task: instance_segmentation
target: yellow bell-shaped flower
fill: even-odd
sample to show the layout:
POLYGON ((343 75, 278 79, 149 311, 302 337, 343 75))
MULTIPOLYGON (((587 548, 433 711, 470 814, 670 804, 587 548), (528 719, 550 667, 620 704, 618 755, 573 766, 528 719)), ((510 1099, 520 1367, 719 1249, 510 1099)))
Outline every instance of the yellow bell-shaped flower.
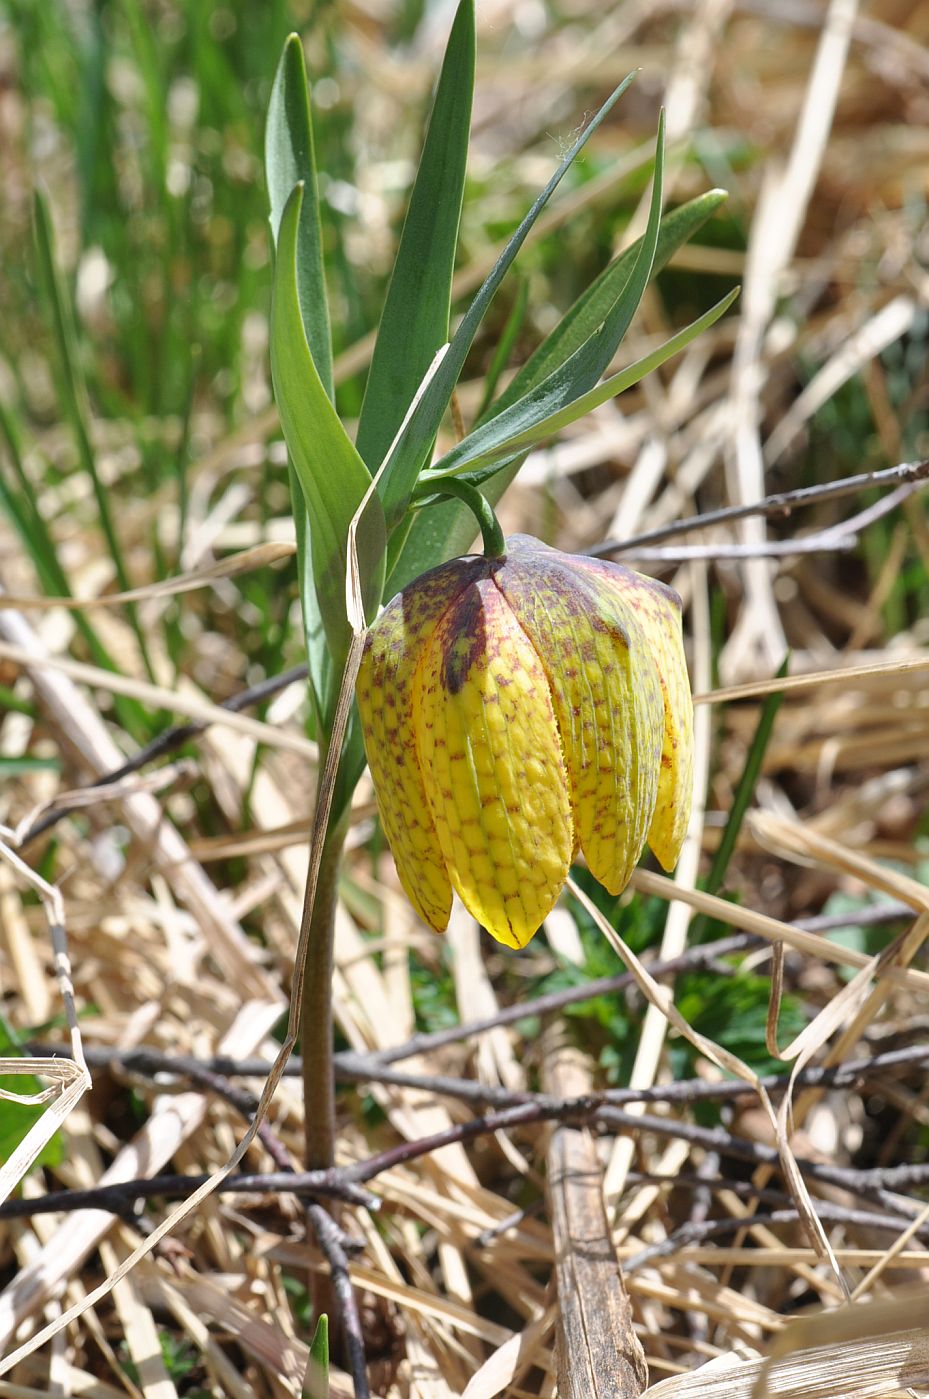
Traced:
POLYGON ((392 600, 369 630, 357 685, 357 697, 380 814, 402 885, 421 917, 438 932, 447 927, 453 887, 471 913, 498 941, 524 947, 553 908, 579 849, 595 877, 614 895, 626 887, 646 840, 666 870, 679 858, 692 798, 692 701, 682 642, 680 598, 667 586, 618 565, 556 551, 527 536, 513 536, 500 559, 469 554, 420 576, 392 600))

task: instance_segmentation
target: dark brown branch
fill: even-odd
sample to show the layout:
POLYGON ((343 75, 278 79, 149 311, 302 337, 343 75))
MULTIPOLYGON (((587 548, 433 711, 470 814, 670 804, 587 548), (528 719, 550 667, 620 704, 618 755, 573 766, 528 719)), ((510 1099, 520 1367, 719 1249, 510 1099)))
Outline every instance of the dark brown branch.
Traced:
MULTIPOLYGON (((171 1173, 94 1187, 53 1191, 34 1199, 15 1198, 6 1200, 0 1208, 0 1219, 28 1218, 42 1214, 72 1212, 76 1210, 102 1208, 121 1216, 132 1216, 137 1202, 151 1198, 175 1199, 186 1197, 209 1179, 208 1175, 171 1173)), ((317 1171, 311 1172, 273 1171, 275 1172, 233 1174, 217 1187, 218 1193, 230 1194, 268 1195, 289 1193, 300 1198, 317 1195, 341 1200, 377 1211, 382 1203, 378 1198, 357 1184, 341 1177, 338 1172, 317 1171)))
MULTIPOLYGON (((575 1099, 555 1099, 539 1094, 529 1101, 484 1114, 413 1142, 404 1142, 351 1165, 310 1172, 274 1172, 231 1176, 217 1187, 218 1193, 329 1195, 371 1207, 373 1197, 352 1188, 375 1180, 380 1174, 452 1144, 461 1143, 500 1131, 555 1121, 591 1125, 617 1132, 647 1132, 661 1137, 681 1139, 724 1157, 779 1168, 780 1158, 775 1147, 735 1136, 722 1127, 708 1128, 666 1117, 630 1113, 603 1100, 603 1095, 593 1094, 575 1099)), ((89 1189, 52 1192, 42 1198, 7 1200, 0 1208, 0 1219, 100 1207, 121 1214, 136 1200, 156 1196, 167 1198, 188 1194, 207 1178, 203 1176, 169 1175, 121 1182, 89 1189)), ((919 1203, 889 1193, 929 1185, 929 1162, 877 1168, 857 1169, 797 1158, 805 1179, 836 1186, 861 1196, 878 1198, 893 1212, 913 1214, 919 1203)))
MULTIPOLYGON (((551 1101, 543 1095, 509 1090, 463 1078, 405 1072, 384 1064, 379 1057, 341 1053, 336 1060, 339 1076, 346 1081, 385 1083, 501 1108, 551 1101)), ((229 1092, 216 1085, 226 1082, 225 1075, 265 1077, 270 1066, 263 1060, 229 1060, 220 1056, 201 1063, 186 1056, 174 1056, 144 1049, 125 1051, 91 1046, 84 1049, 90 1068, 112 1068, 146 1077, 168 1073, 193 1082, 200 1082, 229 1099, 229 1092)), ((607 1107, 643 1102, 689 1104, 704 1101, 725 1101, 754 1096, 753 1089, 741 1080, 708 1081, 698 1078, 638 1089, 626 1088, 605 1089, 590 1098, 607 1107)), ((794 1080, 796 1087, 846 1087, 889 1070, 912 1068, 929 1060, 929 1044, 919 1044, 831 1067, 806 1067, 794 1080)), ((788 1088, 789 1075, 768 1075, 761 1082, 772 1097, 778 1096, 788 1088)), ((68 1056, 63 1045, 34 1045, 36 1054, 68 1056)), ((299 1059, 288 1071, 298 1076, 301 1068, 299 1059)))
POLYGON ((862 473, 833 482, 774 494, 751 504, 726 507, 672 522, 659 528, 639 534, 623 541, 609 540, 586 551, 596 557, 628 552, 641 546, 654 544, 695 530, 750 517, 787 518, 797 509, 858 493, 867 489, 924 484, 929 478, 929 459, 913 463, 905 463, 879 471, 862 473))

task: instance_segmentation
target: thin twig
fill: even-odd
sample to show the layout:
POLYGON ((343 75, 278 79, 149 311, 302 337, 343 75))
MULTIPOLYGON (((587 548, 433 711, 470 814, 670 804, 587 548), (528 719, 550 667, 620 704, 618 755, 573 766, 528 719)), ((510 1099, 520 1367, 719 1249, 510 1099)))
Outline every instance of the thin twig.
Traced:
MULTIPOLYGON (((371 1207, 372 1196, 352 1188, 375 1180, 379 1175, 450 1145, 495 1133, 555 1121, 596 1126, 617 1131, 649 1132, 663 1138, 682 1139, 724 1157, 777 1168, 781 1162, 775 1147, 732 1135, 723 1127, 709 1128, 667 1117, 633 1115, 593 1094, 571 1099, 558 1099, 537 1093, 530 1100, 459 1123, 420 1139, 401 1143, 365 1159, 344 1166, 312 1171, 228 1175, 215 1187, 216 1193, 261 1194, 289 1193, 298 1196, 332 1196, 371 1207)), ((0 1219, 93 1208, 123 1213, 129 1203, 139 1198, 184 1196, 210 1180, 210 1176, 166 1175, 120 1182, 88 1189, 52 1192, 40 1198, 8 1200, 0 1209, 0 1219)), ((797 1157, 805 1177, 867 1197, 875 1197, 893 1211, 918 1209, 918 1203, 894 1193, 929 1184, 929 1162, 863 1169, 844 1167, 797 1157)), ((846 1065, 843 1070, 848 1075, 854 1066, 846 1065)))
MULTIPOLYGON (((269 1066, 264 1060, 233 1060, 221 1055, 202 1060, 142 1049, 121 1051, 107 1047, 85 1047, 86 1062, 94 1069, 108 1068, 147 1077, 168 1074, 202 1084, 232 1101, 228 1077, 265 1077, 269 1066)), ((439 1075, 408 1073, 384 1064, 377 1055, 363 1055, 343 1052, 336 1056, 337 1074, 343 1081, 385 1083, 500 1107, 551 1100, 542 1095, 508 1090, 468 1079, 439 1075)), ((616 1106, 645 1102, 694 1103, 704 1101, 725 1101, 752 1096, 753 1090, 740 1080, 711 1081, 697 1078, 641 1088, 614 1088, 600 1091, 589 1100, 616 1106)), ((929 1044, 918 1044, 832 1067, 807 1067, 794 1077, 795 1086, 818 1087, 847 1087, 889 1070, 914 1068, 929 1059, 929 1044)), ((790 1075, 770 1075, 759 1080, 767 1091, 775 1097, 788 1089, 790 1075)), ((64 1046, 33 1044, 35 1053, 50 1057, 64 1054, 64 1046)), ((300 1076, 302 1062, 296 1057, 288 1064, 288 1076, 300 1076)))
POLYGON ((696 530, 731 521, 757 516, 769 518, 788 518, 795 509, 858 493, 863 490, 912 483, 925 483, 929 477, 929 459, 872 472, 862 473, 833 482, 774 494, 747 504, 722 508, 672 522, 658 528, 635 535, 626 540, 608 540, 586 551, 597 557, 627 552, 696 530))

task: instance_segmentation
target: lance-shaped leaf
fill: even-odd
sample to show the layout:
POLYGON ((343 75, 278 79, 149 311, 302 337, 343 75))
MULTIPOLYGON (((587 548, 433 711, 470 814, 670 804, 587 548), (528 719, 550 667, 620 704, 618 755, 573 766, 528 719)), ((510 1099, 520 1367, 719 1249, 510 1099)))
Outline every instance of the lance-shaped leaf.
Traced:
POLYGON ((648 224, 629 278, 602 323, 555 369, 519 399, 469 434, 436 464, 436 471, 454 472, 470 462, 488 460, 488 451, 499 455, 508 442, 521 436, 571 405, 597 382, 608 366, 638 306, 650 276, 657 243, 660 222, 664 142, 664 119, 663 113, 659 127, 652 195, 648 224))
MULTIPOLYGON (((325 281, 312 120, 302 44, 297 34, 291 34, 285 43, 272 88, 265 137, 265 167, 270 206, 269 218, 273 243, 277 249, 280 226, 287 202, 296 186, 302 182, 304 190, 296 236, 296 284, 303 328, 318 376, 329 399, 334 399, 330 326, 325 281)), ((314 582, 311 535, 307 505, 292 458, 289 462, 291 498, 296 534, 298 574, 307 654, 309 687, 316 714, 316 727, 325 731, 335 696, 332 662, 314 582)))
MULTIPOLYGON (((582 293, 550 333, 518 371, 502 393, 481 417, 482 422, 497 416, 501 411, 522 398, 556 369, 602 325, 622 289, 627 286, 644 240, 640 237, 615 258, 582 293)), ((726 190, 714 189, 669 212, 661 220, 652 268, 652 277, 658 276, 674 255, 712 215, 728 197, 726 190)))
MULTIPOLYGON (((497 401, 482 417, 482 422, 521 397, 549 374, 600 325, 620 290, 627 282, 641 246, 640 238, 616 258, 585 291, 520 370, 497 401)), ((418 512, 405 539, 392 550, 394 558, 389 569, 388 593, 397 590, 422 572, 464 552, 474 538, 474 521, 469 511, 457 501, 445 501, 418 512)), ((651 275, 661 271, 673 255, 712 214, 727 197, 725 191, 714 190, 672 211, 662 219, 651 275)), ((525 451, 518 451, 510 462, 498 460, 480 488, 494 505, 516 475, 525 457, 525 451)))
MULTIPOLYGON (((457 469, 451 473, 473 482, 481 482, 496 473, 476 470, 487 463, 499 462, 503 466, 515 455, 548 438, 639 381, 685 347, 718 320, 733 303, 739 293, 737 287, 708 311, 648 355, 598 384, 549 416, 495 445, 489 445, 464 462, 456 461, 457 469)), ((425 479, 439 481, 455 454, 449 452, 425 479)))
POLYGON ((301 40, 295 32, 286 40, 270 95, 265 140, 265 166, 270 206, 270 226, 276 248, 284 210, 295 186, 302 182, 304 189, 297 230, 297 290, 304 330, 317 372, 329 398, 333 398, 332 352, 328 304, 326 295, 314 142, 307 77, 301 40))
MULTIPOLYGON (((370 484, 371 476, 347 435, 324 388, 308 345, 303 323, 297 285, 297 237, 304 187, 298 184, 288 200, 280 223, 273 289, 270 343, 272 378, 286 441, 309 513, 312 568, 319 608, 333 662, 340 668, 347 654, 351 636, 345 601, 349 525, 370 484)), ((375 493, 365 511, 358 532, 358 556, 363 571, 362 588, 367 615, 373 614, 379 604, 383 582, 385 535, 383 513, 375 493)))
POLYGON ((357 449, 373 473, 380 466, 435 355, 448 338, 450 299, 466 170, 474 78, 474 0, 461 0, 448 44, 419 167, 409 203, 369 371, 356 439, 357 449))
POLYGON ((392 449, 379 486, 389 527, 393 529, 402 519, 420 472, 426 460, 479 325, 502 279, 525 240, 532 226, 579 152, 632 80, 631 73, 609 97, 575 142, 510 239, 470 306, 451 341, 447 352, 392 449))

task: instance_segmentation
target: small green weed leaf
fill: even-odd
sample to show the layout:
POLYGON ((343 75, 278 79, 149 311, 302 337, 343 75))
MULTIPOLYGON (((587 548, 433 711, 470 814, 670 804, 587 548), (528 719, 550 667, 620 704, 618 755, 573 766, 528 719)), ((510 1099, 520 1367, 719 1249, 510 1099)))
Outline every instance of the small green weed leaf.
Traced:
POLYGON ((295 186, 302 181, 304 189, 297 233, 297 278, 298 298, 306 337, 319 378, 328 396, 333 399, 332 349, 329 315, 325 284, 313 133, 307 77, 301 40, 297 34, 291 34, 285 43, 270 95, 265 140, 265 164, 270 206, 270 221, 275 247, 284 210, 295 186))
POLYGON ((329 1381, 329 1356, 328 1317, 324 1312, 318 1320, 311 1344, 306 1375, 302 1393, 302 1399, 329 1399, 330 1388, 329 1381))
MULTIPOLYGON (((631 274, 642 240, 637 240, 608 266, 572 306, 552 332, 521 369, 490 410, 491 416, 516 401, 542 380, 584 342, 602 321, 631 274)), ((420 573, 464 552, 474 537, 473 520, 466 508, 452 500, 418 511, 404 541, 392 553, 387 590, 391 595, 420 573)), ((714 190, 672 211, 662 219, 652 271, 655 276, 727 197, 725 191, 714 190)), ((468 472, 468 478, 478 484, 491 503, 495 505, 516 475, 525 457, 525 452, 517 452, 511 461, 496 461, 483 472, 468 472)))
MULTIPOLYGON (((320 379, 304 330, 297 284, 297 236, 304 192, 299 184, 288 199, 279 227, 272 300, 270 347, 272 378, 287 446, 309 511, 309 549, 320 615, 334 665, 340 669, 347 655, 351 634, 344 601, 349 525, 372 479, 341 423, 320 379)), ((383 512, 376 494, 366 509, 358 530, 358 554, 364 573, 362 589, 367 613, 373 613, 380 601, 383 580, 385 537, 383 512)))
POLYGON ((388 452, 405 415, 435 355, 448 338, 451 291, 466 170, 474 79, 475 45, 473 0, 461 0, 449 39, 428 130, 399 245, 371 363, 357 432, 357 449, 372 472, 376 471, 388 452))
POLYGON ((0 756, 0 778, 13 778, 39 772, 61 772, 61 761, 55 758, 44 758, 27 755, 22 755, 15 757, 0 756))
MULTIPOLYGON (((0 1097, 0 1165, 8 1160, 15 1149, 47 1109, 41 1105, 22 1104, 0 1097)), ((0 1088, 18 1095, 30 1095, 42 1092, 44 1085, 33 1075, 0 1075, 0 1088)), ((55 1166, 61 1163, 64 1154, 61 1134, 56 1132, 35 1160, 34 1166, 55 1166)), ((18 1039, 4 1018, 0 1015, 0 1056, 11 1058, 23 1057, 18 1039)))
POLYGON ((631 82, 634 75, 630 74, 609 97, 575 142, 506 245, 452 338, 448 350, 390 454, 380 487, 388 525, 392 528, 402 519, 420 472, 426 461, 443 415, 448 405, 477 330, 504 276, 550 197, 580 151, 631 82))

